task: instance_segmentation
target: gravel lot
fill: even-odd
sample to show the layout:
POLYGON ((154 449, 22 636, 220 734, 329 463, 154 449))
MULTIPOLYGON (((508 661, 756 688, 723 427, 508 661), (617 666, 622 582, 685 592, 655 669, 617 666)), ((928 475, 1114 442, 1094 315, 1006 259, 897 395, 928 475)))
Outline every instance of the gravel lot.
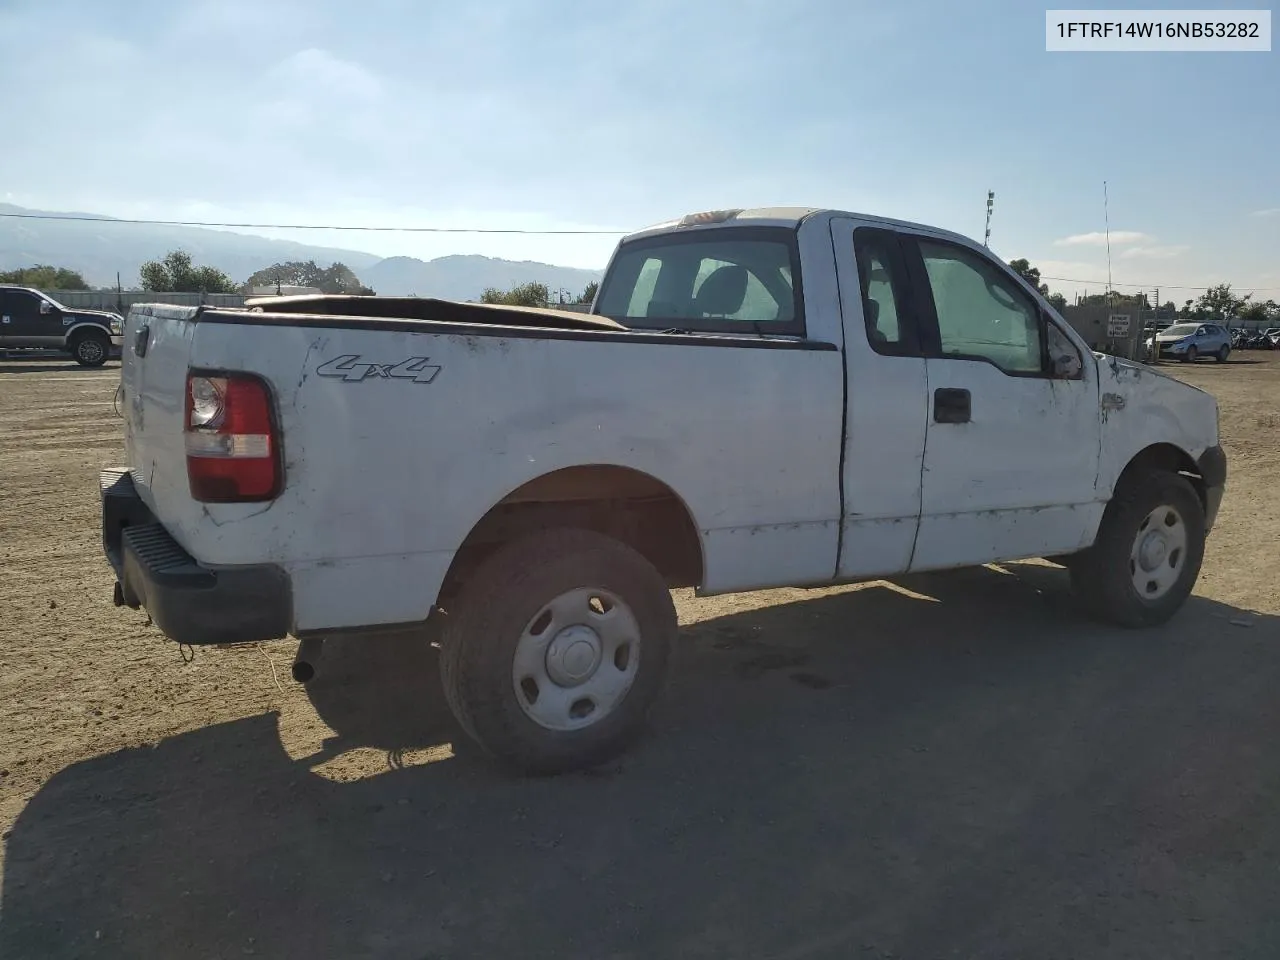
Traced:
POLYGON ((1096 626, 1077 613, 1060 568, 1035 562, 823 591, 786 590, 705 600, 679 595, 684 641, 649 738, 611 769, 547 781, 508 780, 474 755, 445 712, 429 648, 371 641, 328 648, 321 676, 306 692, 287 678, 293 643, 198 651, 189 663, 137 613, 110 606, 112 578, 101 556, 96 471, 121 461, 120 427, 111 410, 119 365, 92 372, 64 363, 0 360, 0 826, 4 831, 0 957, 672 957, 1274 958, 1280 955, 1280 510, 1280 355, 1258 353, 1169 371, 1218 395, 1230 471, 1226 498, 1194 598, 1167 629, 1136 633, 1096 626))

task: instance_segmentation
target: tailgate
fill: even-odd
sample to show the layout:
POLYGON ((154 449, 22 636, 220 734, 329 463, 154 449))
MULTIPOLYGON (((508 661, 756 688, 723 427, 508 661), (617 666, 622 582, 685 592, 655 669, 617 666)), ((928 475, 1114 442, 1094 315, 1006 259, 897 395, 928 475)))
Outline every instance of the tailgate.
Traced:
POLYGON ((122 349, 121 408, 125 422, 126 462, 131 469, 136 489, 148 507, 162 519, 178 500, 189 501, 183 429, 186 377, 199 308, 153 304, 134 305, 126 319, 122 349))

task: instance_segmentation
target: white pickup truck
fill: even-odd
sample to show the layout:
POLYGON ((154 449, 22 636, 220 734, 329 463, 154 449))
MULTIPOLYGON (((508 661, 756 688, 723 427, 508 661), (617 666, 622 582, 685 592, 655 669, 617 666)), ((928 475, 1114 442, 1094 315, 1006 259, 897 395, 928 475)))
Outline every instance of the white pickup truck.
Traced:
POLYGON ((1058 557, 1089 611, 1122 626, 1158 625, 1174 614, 1192 590, 1225 484, 1214 397, 1143 365, 1094 354, 1034 289, 977 243, 937 228, 830 210, 781 208, 696 214, 629 235, 617 246, 590 314, 396 298, 310 297, 264 299, 236 309, 135 306, 126 321, 121 389, 128 465, 102 475, 103 545, 118 578, 115 603, 145 609, 167 637, 189 645, 300 638, 295 678, 312 676, 324 637, 357 631, 414 630, 439 639, 444 692, 462 727, 496 758, 524 772, 555 772, 597 763, 625 749, 659 690, 677 625, 669 588, 694 585, 702 595, 784 586, 819 586, 1023 558, 1058 557))

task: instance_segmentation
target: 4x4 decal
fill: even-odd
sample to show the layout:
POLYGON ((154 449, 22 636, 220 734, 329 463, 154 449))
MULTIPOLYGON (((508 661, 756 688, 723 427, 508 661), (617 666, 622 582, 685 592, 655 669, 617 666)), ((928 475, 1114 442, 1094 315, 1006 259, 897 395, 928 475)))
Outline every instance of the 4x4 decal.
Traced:
POLYGON ((395 379, 406 379, 418 383, 430 384, 441 370, 441 366, 428 364, 430 357, 412 357, 396 363, 377 363, 364 361, 360 355, 342 355, 320 365, 316 370, 317 375, 342 379, 347 382, 360 382, 370 378, 395 379))

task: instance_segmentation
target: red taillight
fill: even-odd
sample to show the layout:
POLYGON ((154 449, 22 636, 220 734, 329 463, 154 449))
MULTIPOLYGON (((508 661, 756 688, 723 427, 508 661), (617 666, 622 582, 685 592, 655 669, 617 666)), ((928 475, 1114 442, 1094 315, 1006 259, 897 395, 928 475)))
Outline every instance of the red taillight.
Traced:
POLYGON ((188 374, 185 407, 185 438, 189 484, 192 497, 200 502, 249 502, 271 500, 278 495, 280 482, 279 447, 272 416, 271 398, 266 383, 254 376, 232 374, 217 376, 188 374))

